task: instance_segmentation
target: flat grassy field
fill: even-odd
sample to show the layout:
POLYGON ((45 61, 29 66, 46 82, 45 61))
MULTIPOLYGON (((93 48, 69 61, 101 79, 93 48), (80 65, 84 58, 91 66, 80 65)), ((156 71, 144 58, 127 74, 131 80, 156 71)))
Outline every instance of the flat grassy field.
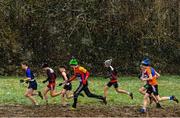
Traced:
MULTIPOLYGON (((138 78, 134 77, 120 77, 119 79, 119 83, 120 87, 124 89, 134 93, 134 100, 128 99, 130 98, 126 95, 122 94, 117 94, 113 87, 109 89, 108 98, 107 97, 108 103, 108 105, 126 105, 124 106, 130 105, 134 106, 137 105, 141 105, 142 103, 143 97, 138 91, 138 90, 143 84, 138 78)), ((30 104, 29 100, 24 97, 24 93, 26 89, 26 84, 20 84, 19 81, 20 77, 0 77, 0 104, 3 105, 15 104, 30 105, 30 104)), ((180 100, 180 76, 160 76, 162 77, 158 80, 159 84, 159 92, 161 96, 163 96, 176 95, 180 100)), ((108 79, 100 78, 96 77, 96 78, 91 77, 90 79, 89 77, 89 87, 92 93, 97 93, 95 94, 103 95, 103 88, 105 84, 110 80, 108 79)), ((86 97, 79 97, 79 104, 83 105, 84 104, 90 104, 101 105, 101 103, 94 99, 93 99, 86 97)), ((43 77, 39 77, 37 78, 38 84, 38 90, 43 91, 44 87, 48 84, 43 84, 42 81, 47 78, 43 77)), ((59 95, 58 97, 53 98, 49 97, 50 104, 60 104, 61 102, 59 95)), ((73 90, 77 89, 78 83, 79 85, 78 80, 77 80, 72 83, 73 85, 73 90)), ((166 101, 161 104, 165 105, 171 105, 175 104, 171 101, 166 101)), ((46 103, 38 97, 36 97, 40 105, 42 105, 46 103)), ((62 82, 62 78, 58 78, 57 84, 58 86, 58 83, 62 82)), ((55 90, 59 91, 63 88, 57 86, 55 90)), ((70 100, 69 100, 70 104, 74 101, 70 100)))
MULTIPOLYGON (((87 97, 79 97, 77 109, 73 111, 70 106, 62 107, 61 103, 60 96, 53 98, 49 97, 50 104, 46 105, 44 100, 41 100, 38 96, 36 98, 41 106, 36 107, 32 106, 29 100, 23 96, 26 89, 26 84, 20 84, 19 81, 20 77, 0 77, 0 117, 4 116, 9 117, 60 117, 58 116, 65 117, 112 117, 116 116, 121 117, 180 117, 180 105, 172 101, 166 101, 162 103, 163 109, 157 109, 154 103, 148 107, 148 112, 144 114, 140 113, 139 110, 141 108, 143 97, 138 91, 138 90, 143 84, 138 78, 134 77, 119 77, 119 84, 121 88, 125 89, 134 93, 134 100, 132 100, 126 95, 121 94, 117 94, 113 87, 109 89, 108 104, 106 105, 102 104, 102 103, 95 99, 91 99, 87 97)), ((175 96, 180 99, 180 76, 162 76, 159 80, 159 92, 161 96, 177 95, 175 96)), ((110 79, 105 79, 98 77, 94 78, 90 77, 89 80, 89 87, 92 92, 103 96, 103 90, 104 86, 110 79)), ((38 90, 42 91, 47 84, 43 84, 42 81, 47 78, 43 77, 38 77, 37 80, 39 85, 38 90)), ((78 84, 77 80, 72 83, 73 85, 73 92, 77 88, 78 84)), ((62 78, 58 78, 57 85, 62 82, 62 78)), ((61 87, 56 87, 56 90, 59 91, 63 88, 61 87)), ((70 98, 69 102, 71 105, 74 101, 70 98)))

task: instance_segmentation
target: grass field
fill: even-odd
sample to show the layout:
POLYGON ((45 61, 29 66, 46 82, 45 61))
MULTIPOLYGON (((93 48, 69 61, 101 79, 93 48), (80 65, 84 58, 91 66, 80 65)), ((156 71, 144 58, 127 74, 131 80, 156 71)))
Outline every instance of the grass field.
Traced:
MULTIPOLYGON (((119 77, 119 83, 120 87, 126 90, 130 91, 134 93, 134 100, 129 99, 128 95, 118 94, 115 92, 114 88, 110 88, 109 91, 108 101, 108 105, 105 105, 95 99, 91 99, 87 97, 79 97, 78 101, 78 106, 77 111, 72 111, 67 108, 62 107, 60 97, 53 98, 49 97, 50 105, 45 105, 45 101, 41 100, 38 96, 36 98, 41 106, 37 108, 33 107, 28 99, 24 97, 24 93, 27 87, 19 83, 19 77, 0 77, 0 116, 15 117, 24 117, 22 116, 31 117, 52 117, 62 116, 66 117, 69 116, 79 116, 83 117, 90 116, 102 117, 109 116, 120 116, 127 117, 132 116, 137 117, 135 116, 146 117, 170 117, 174 116, 179 117, 180 115, 180 105, 172 101, 166 101, 161 103, 164 109, 156 109, 154 104, 149 107, 149 111, 145 114, 140 114, 138 111, 142 104, 143 96, 137 91, 143 84, 138 78, 134 77, 119 77)), ((180 99, 180 76, 162 76, 159 80, 159 92, 161 96, 177 95, 175 96, 180 99)), ((92 92, 103 96, 103 88, 105 84, 109 81, 108 79, 98 78, 89 78, 89 87, 92 92)), ((38 90, 43 91, 43 88, 47 85, 41 82, 46 78, 44 77, 37 78, 38 84, 38 90)), ((78 87, 78 81, 73 81, 73 91, 78 87)), ((62 78, 58 78, 57 84, 58 83, 62 82, 62 78)), ((63 88, 60 87, 56 87, 56 90, 59 91, 63 88)), ((70 98, 69 102, 71 105, 74 101, 70 98)))
MULTIPOLYGON (((116 93, 113 87, 109 89, 108 98, 108 104, 117 105, 117 104, 124 105, 141 105, 143 97, 139 92, 138 94, 138 90, 143 84, 140 80, 135 77, 122 77, 120 78, 119 79, 119 83, 120 87, 126 90, 130 91, 134 93, 134 100, 129 99, 129 97, 125 95, 116 93)), ((23 95, 26 89, 24 85, 19 83, 20 78, 14 77, 0 77, 0 104, 30 104, 29 100, 26 99, 23 95)), ((180 85, 179 87, 180 81, 180 76, 163 76, 158 80, 159 84, 159 92, 161 96, 163 96, 176 95, 180 100, 180 85)), ((109 81, 108 79, 98 78, 89 78, 89 87, 92 92, 98 94, 103 95, 103 88, 105 84, 109 81)), ((100 104, 99 102, 95 102, 98 100, 92 99, 79 97, 80 104, 85 104, 83 103, 90 104, 100 104)), ((37 78, 38 84, 38 90, 43 90, 43 88, 47 85, 42 83, 43 77, 39 77, 41 78, 37 78)), ((60 97, 53 98, 49 97, 51 103, 54 104, 59 104, 60 102, 60 97)), ((73 84, 73 90, 75 90, 76 89, 78 85, 78 81, 74 81, 73 84)), ((40 104, 45 104, 42 100, 37 97, 38 100, 40 104)), ((167 105, 171 105, 169 101, 168 101, 163 103, 163 104, 167 105)), ((62 82, 62 78, 58 78, 57 84, 58 83, 62 82)), ((56 90, 59 91, 63 88, 60 87, 56 87, 56 90)), ((72 100, 69 101, 72 102, 72 100)))

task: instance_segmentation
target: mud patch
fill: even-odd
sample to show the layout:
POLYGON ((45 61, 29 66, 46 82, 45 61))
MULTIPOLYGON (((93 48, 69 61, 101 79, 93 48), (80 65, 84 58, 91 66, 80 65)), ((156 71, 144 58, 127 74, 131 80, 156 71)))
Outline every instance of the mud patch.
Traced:
POLYGON ((1 105, 0 108, 0 117, 45 117, 88 117, 113 117, 117 116, 122 117, 165 117, 180 117, 180 106, 172 106, 166 107, 163 109, 149 108, 148 112, 144 114, 139 113, 139 110, 140 106, 99 106, 89 105, 77 106, 79 107, 75 110, 73 110, 69 107, 63 107, 59 105, 50 105, 46 106, 46 105, 36 107, 32 106, 14 105, 1 105))

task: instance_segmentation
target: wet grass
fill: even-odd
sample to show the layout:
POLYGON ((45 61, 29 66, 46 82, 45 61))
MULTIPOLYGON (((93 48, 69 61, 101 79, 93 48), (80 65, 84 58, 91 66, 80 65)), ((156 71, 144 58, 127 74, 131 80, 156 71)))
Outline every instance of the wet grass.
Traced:
MULTIPOLYGON (((130 98, 126 95, 116 93, 116 92, 113 87, 109 89, 108 100, 108 105, 141 105, 143 97, 138 91, 138 90, 143 84, 138 78, 134 77, 120 77, 119 80, 119 86, 124 89, 134 93, 134 100, 128 99, 130 98)), ((24 97, 24 93, 26 90, 26 84, 20 84, 19 81, 20 78, 16 77, 0 77, 0 104, 23 104, 28 105, 31 103, 24 97)), ((159 86, 159 92, 161 96, 163 96, 176 95, 180 100, 180 76, 163 76, 158 80, 159 86)), ((97 93, 95 94, 103 95, 103 91, 104 85, 110 80, 98 77, 94 78, 90 77, 92 78, 89 78, 89 87, 92 93, 97 93)), ((79 97, 79 104, 92 104, 101 105, 101 103, 94 99, 89 98, 85 97, 79 97)), ((43 88, 47 85, 42 83, 43 79, 45 79, 45 77, 39 77, 38 79, 37 77, 38 85, 38 90, 43 91, 43 88)), ((61 100, 60 101, 60 97, 53 98, 49 97, 51 105, 52 104, 60 104, 61 100)), ((78 85, 78 81, 75 81, 71 84, 73 84, 73 90, 75 90, 76 89, 78 85)), ((171 105, 175 104, 171 101, 167 101, 162 103, 164 104, 162 105, 171 105)), ((36 98, 41 105, 45 104, 45 102, 38 97, 36 97, 36 98)), ((63 78, 58 78, 57 84, 61 82, 63 78)), ((56 87, 56 90, 59 91, 63 88, 61 87, 56 87)), ((74 101, 70 100, 68 101, 71 103, 74 101)))

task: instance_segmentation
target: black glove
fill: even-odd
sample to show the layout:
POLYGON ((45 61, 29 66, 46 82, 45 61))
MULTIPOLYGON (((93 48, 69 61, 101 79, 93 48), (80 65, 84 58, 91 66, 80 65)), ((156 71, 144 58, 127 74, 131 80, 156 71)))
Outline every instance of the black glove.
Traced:
POLYGON ((20 83, 24 83, 24 80, 22 79, 21 78, 20 83))
POLYGON ((62 86, 63 84, 64 83, 60 83, 59 86, 62 86))
POLYGON ((28 82, 30 81, 25 81, 26 84, 30 83, 28 82))
POLYGON ((142 74, 140 74, 139 73, 138 78, 141 79, 142 74))
POLYGON ((41 83, 46 83, 48 81, 46 80, 45 80, 41 83))
POLYGON ((110 75, 107 75, 103 78, 107 79, 111 77, 110 75))

